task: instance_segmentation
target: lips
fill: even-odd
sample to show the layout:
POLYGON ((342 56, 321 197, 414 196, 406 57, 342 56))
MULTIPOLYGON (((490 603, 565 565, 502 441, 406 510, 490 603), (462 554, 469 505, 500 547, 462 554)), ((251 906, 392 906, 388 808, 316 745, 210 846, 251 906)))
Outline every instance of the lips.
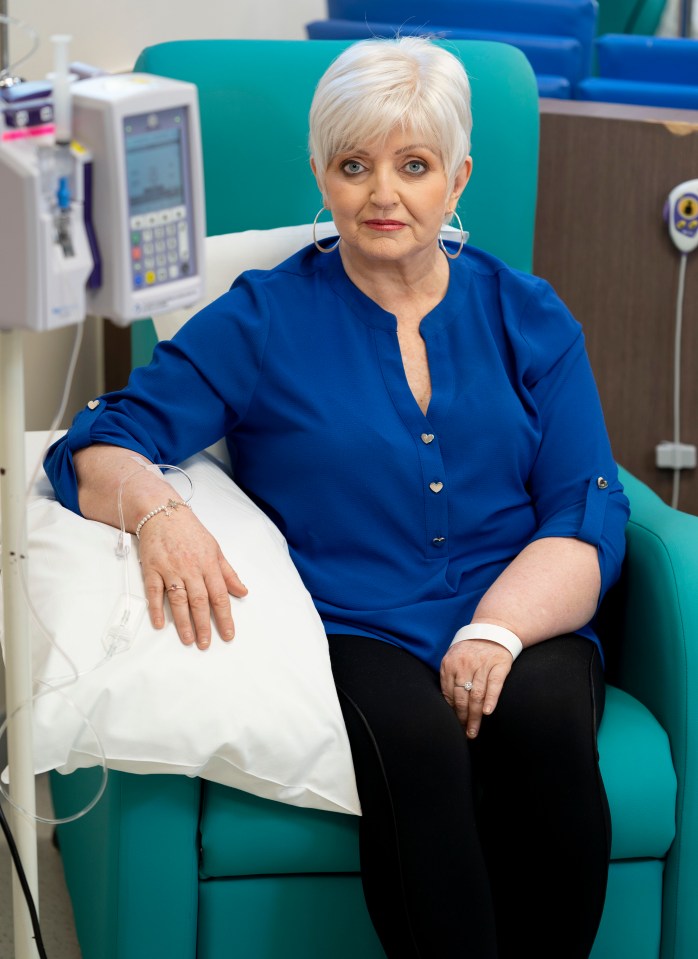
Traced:
POLYGON ((373 219, 364 221, 364 225, 375 230, 388 232, 398 230, 405 227, 405 225, 402 221, 377 219, 373 219))

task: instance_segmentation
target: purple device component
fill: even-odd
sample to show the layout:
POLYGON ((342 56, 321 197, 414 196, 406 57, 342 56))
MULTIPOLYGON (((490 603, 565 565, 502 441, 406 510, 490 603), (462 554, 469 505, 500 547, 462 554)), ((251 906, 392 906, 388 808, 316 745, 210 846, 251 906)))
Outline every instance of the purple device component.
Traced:
POLYGON ((44 81, 25 81, 13 85, 0 90, 0 95, 7 103, 18 103, 24 101, 50 97, 53 89, 51 83, 44 81))
POLYGON ((93 222, 93 166, 91 162, 84 164, 84 195, 83 218, 88 241, 94 264, 93 269, 86 283, 86 287, 93 290, 101 288, 102 282, 102 262, 93 222))
POLYGON ((684 193, 674 207, 674 225, 678 232, 691 238, 695 236, 698 229, 698 195, 691 193, 684 193), (679 210, 680 205, 684 208, 679 210))

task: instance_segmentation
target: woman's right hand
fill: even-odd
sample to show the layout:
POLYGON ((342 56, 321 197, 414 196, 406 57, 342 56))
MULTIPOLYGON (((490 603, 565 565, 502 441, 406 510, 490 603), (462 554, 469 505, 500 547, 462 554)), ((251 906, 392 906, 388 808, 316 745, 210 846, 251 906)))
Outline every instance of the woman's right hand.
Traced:
POLYGON ((80 509, 84 516, 119 528, 122 520, 127 530, 140 529, 140 558, 152 625, 158 630, 165 625, 164 599, 167 595, 178 634, 183 643, 205 649, 211 644, 211 614, 222 638, 228 642, 235 636, 229 596, 244 597, 248 591, 223 555, 217 542, 192 512, 184 506, 174 509, 168 514, 162 509, 153 514, 154 504, 164 504, 179 494, 145 458, 125 448, 96 444, 77 451, 73 457, 78 483, 80 509), (123 518, 119 516, 118 503, 121 496, 123 518), (144 523, 138 524, 150 512, 150 518, 144 523))
POLYGON ((164 601, 166 596, 170 606, 174 623, 181 641, 186 645, 196 644, 200 649, 209 648, 212 635, 212 616, 222 640, 231 641, 235 635, 230 596, 243 597, 248 591, 222 553, 216 540, 189 509, 179 508, 170 515, 159 514, 151 518, 142 528, 140 535, 140 558, 151 622, 154 628, 159 629, 165 625, 164 601))

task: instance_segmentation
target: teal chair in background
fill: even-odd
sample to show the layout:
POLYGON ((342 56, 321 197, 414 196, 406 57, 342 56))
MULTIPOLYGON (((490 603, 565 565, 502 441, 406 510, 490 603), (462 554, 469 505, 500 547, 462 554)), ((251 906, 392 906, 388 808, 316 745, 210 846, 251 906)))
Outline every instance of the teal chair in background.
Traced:
POLYGON ((599 9, 597 35, 602 36, 607 33, 624 34, 653 35, 658 28, 666 6, 666 0, 598 0, 599 9))
MULTIPOLYGON (((360 884, 356 818, 290 807, 193 778, 113 772, 101 802, 83 819, 59 827, 59 840, 84 959, 381 959, 383 954, 366 912, 360 884)), ((592 959, 694 959, 698 954, 698 920, 693 900, 698 886, 698 757, 696 715, 698 700, 698 518, 674 512, 634 478, 624 473, 632 508, 625 575, 604 609, 602 628, 608 641, 613 680, 599 738, 601 764, 611 806, 614 834, 608 898, 592 959)), ((178 41, 146 49, 136 69, 195 82, 200 92, 209 235, 311 222, 320 203, 306 154, 307 113, 314 85, 343 41, 178 41)), ((538 99, 535 77, 523 55, 513 47, 483 42, 448 42, 460 54, 472 78, 475 125, 473 139, 474 173, 459 210, 473 242, 523 270, 531 269, 538 159, 538 99)), ((94 770, 51 778, 57 816, 81 807, 94 792, 94 770)), ((156 336, 148 321, 133 329, 134 362, 146 362, 156 336)), ((522 943, 522 954, 535 953, 535 943, 522 943)))

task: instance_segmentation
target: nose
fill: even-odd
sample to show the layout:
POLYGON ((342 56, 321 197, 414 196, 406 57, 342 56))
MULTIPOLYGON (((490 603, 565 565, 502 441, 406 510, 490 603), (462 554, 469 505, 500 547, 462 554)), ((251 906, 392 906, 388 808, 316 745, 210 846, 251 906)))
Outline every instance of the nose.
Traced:
POLYGON ((371 184, 370 200, 377 207, 383 210, 390 209, 396 206, 399 202, 399 197, 394 169, 388 167, 378 166, 374 171, 371 184))

